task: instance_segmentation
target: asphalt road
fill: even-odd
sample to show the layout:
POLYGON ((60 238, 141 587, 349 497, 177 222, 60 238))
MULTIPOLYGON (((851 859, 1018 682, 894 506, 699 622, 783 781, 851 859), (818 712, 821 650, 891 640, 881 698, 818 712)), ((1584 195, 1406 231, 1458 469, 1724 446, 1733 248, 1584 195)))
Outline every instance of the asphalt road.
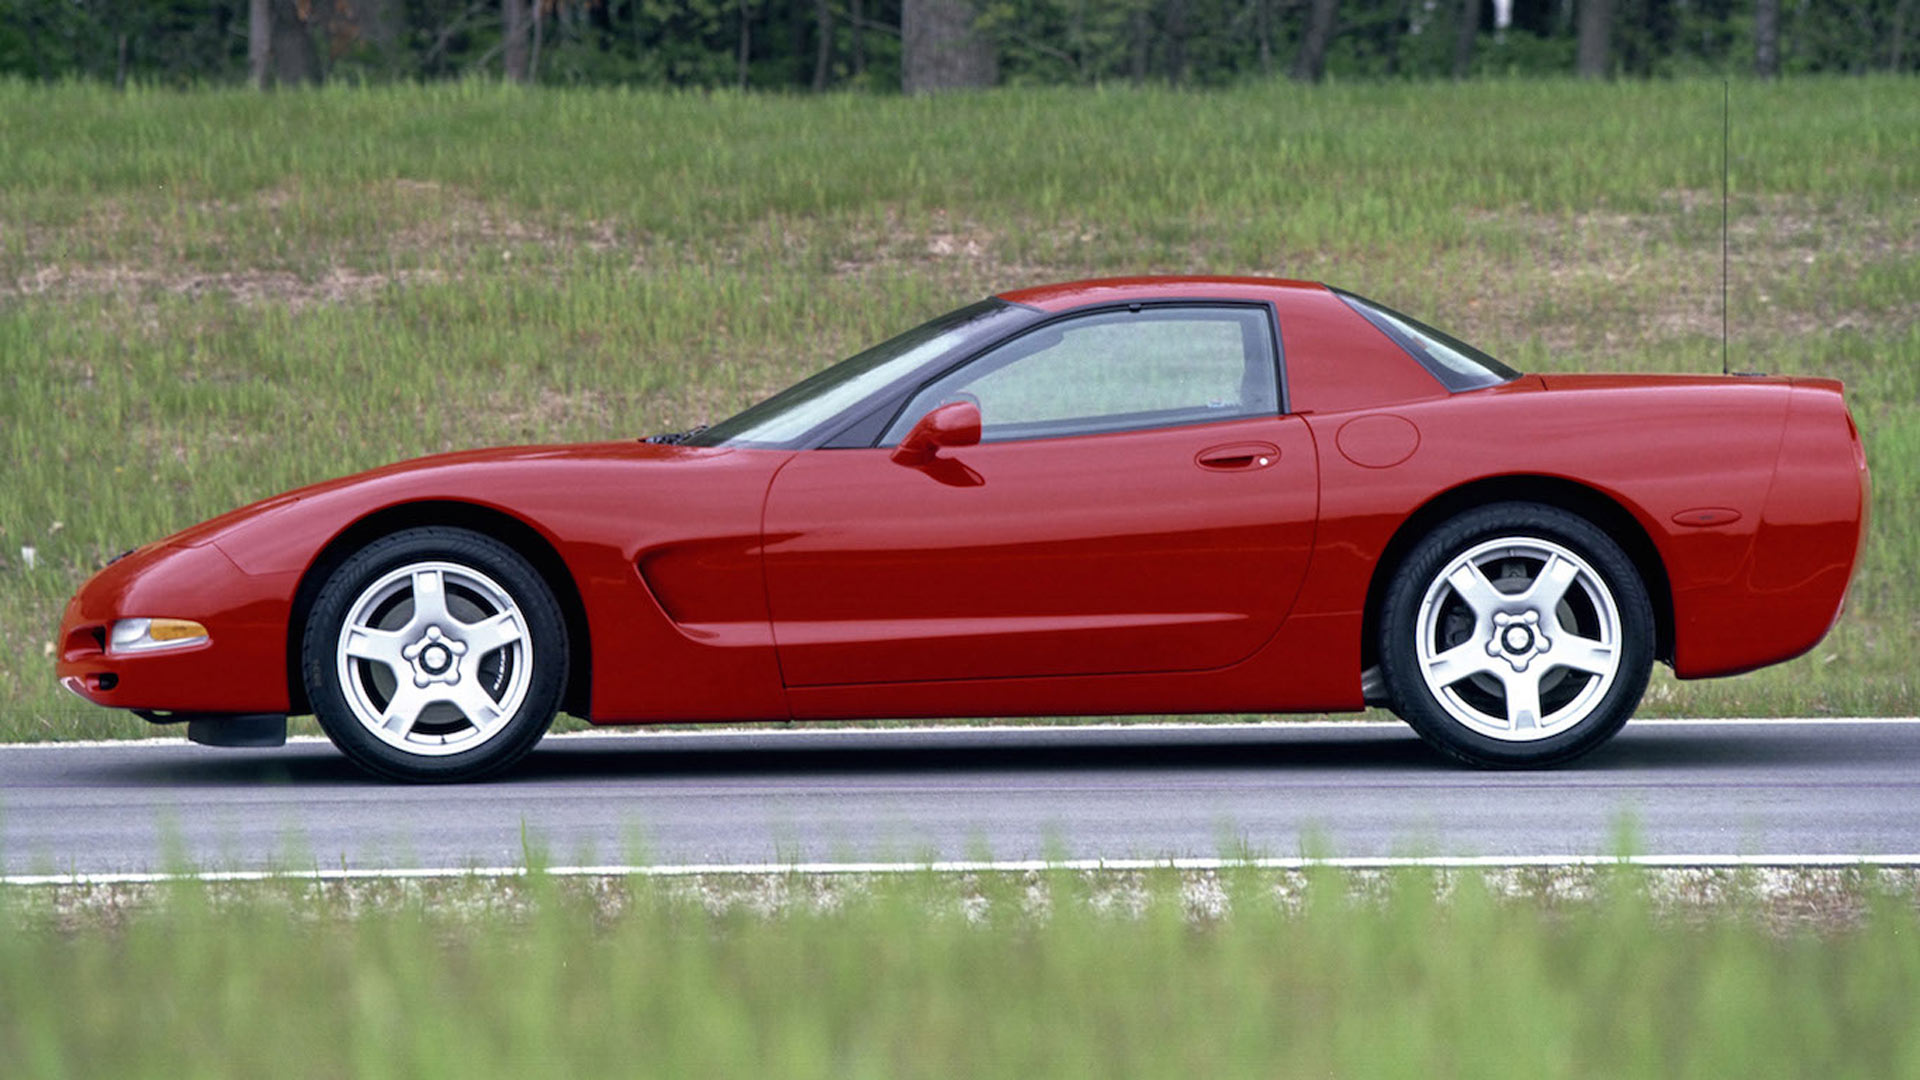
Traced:
POLYGON ((515 774, 490 784, 417 788, 368 780, 324 742, 299 742, 277 750, 217 750, 181 744, 0 747, 0 868, 10 875, 172 869, 181 857, 197 869, 520 866, 528 839, 553 863, 758 863, 771 861, 1182 857, 1232 855, 1602 855, 1614 852, 1622 821, 1631 821, 1635 850, 1647 855, 1770 854, 1884 855, 1920 853, 1920 722, 1762 722, 1635 722, 1607 747, 1572 767, 1546 773, 1485 773, 1447 765, 1398 724, 1347 724, 600 735, 549 739, 515 774))

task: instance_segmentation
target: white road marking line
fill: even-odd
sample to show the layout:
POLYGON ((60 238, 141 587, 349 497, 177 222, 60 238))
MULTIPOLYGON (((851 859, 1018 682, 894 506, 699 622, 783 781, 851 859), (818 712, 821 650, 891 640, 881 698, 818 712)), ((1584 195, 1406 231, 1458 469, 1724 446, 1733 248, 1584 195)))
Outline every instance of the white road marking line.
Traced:
MULTIPOLYGON (((540 872, 556 877, 626 877, 661 878, 731 875, 874 875, 1166 870, 1213 871, 1236 869, 1291 870, 1322 868, 1355 870, 1556 868, 1625 866, 1654 869, 1713 869, 1768 868, 1789 869, 1920 868, 1920 853, 1881 855, 1787 854, 1740 855, 1714 854, 1611 856, 1590 855, 1374 857, 1282 857, 1247 859, 1205 858, 880 862, 713 863, 653 866, 614 865, 549 867, 540 872)), ((0 886, 93 886, 182 882, 231 883, 270 881, 318 881, 523 878, 534 872, 524 867, 439 868, 340 868, 291 871, 118 872, 0 876, 0 886)))
MULTIPOLYGON (((847 738, 876 735, 1056 732, 1060 733, 1198 731, 1238 732, 1336 728, 1358 730, 1405 731, 1398 722, 1375 720, 1328 720, 1294 721, 1278 720, 1240 723, 1120 723, 1060 725, 922 725, 899 727, 843 728, 814 728, 801 721, 790 727, 754 729, 664 730, 644 725, 550 734, 542 740, 560 742, 678 738, 701 739, 740 739, 764 736, 783 737, 847 738)), ((1630 721, 1628 727, 1700 726, 1839 726, 1920 724, 1920 716, 1896 717, 1815 717, 1643 718, 1630 721)), ((195 745, 185 738, 167 736, 137 739, 56 741, 0 744, 0 754, 9 751, 174 747, 195 745)), ((325 736, 297 735, 288 737, 288 745, 328 744, 325 736)))
POLYGON ((1899 725, 1920 723, 1920 717, 1905 716, 1901 717, 1814 717, 1804 718, 1782 717, 1716 718, 1642 718, 1631 720, 1628 726, 1755 726, 1802 725, 1825 726, 1854 725, 1899 725))

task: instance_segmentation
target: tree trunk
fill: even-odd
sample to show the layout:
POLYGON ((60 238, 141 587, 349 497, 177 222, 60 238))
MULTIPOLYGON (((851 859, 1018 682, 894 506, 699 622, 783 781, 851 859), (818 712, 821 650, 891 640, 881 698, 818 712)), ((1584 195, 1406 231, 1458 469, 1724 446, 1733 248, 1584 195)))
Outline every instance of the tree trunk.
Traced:
POLYGON ((527 83, 529 76, 529 41, 530 19, 529 0, 502 0, 502 17, 503 38, 502 49, 504 72, 507 79, 516 83, 527 83))
POLYGON ((303 16, 301 0, 249 0, 249 74, 255 88, 265 89, 275 85, 317 84, 323 79, 320 61, 307 21, 303 16))
POLYGON ((1770 79, 1779 75, 1779 21, 1780 9, 1779 0, 1758 0, 1755 10, 1755 73, 1759 78, 1770 79))
POLYGON ((1255 26, 1258 48, 1259 63, 1263 76, 1271 78, 1274 71, 1272 41, 1271 0, 1253 0, 1255 26))
POLYGON ((1863 43, 1853 51, 1853 59, 1848 72, 1856 76, 1864 74, 1873 67, 1872 49, 1876 38, 1875 20, 1868 4, 1857 2, 1851 5, 1858 34, 1856 40, 1863 43))
POLYGON ((1578 15, 1577 72, 1581 78, 1605 78, 1610 72, 1610 34, 1612 18, 1611 0, 1581 0, 1578 15))
POLYGON ((866 68, 865 34, 866 30, 861 0, 851 0, 850 9, 850 22, 852 33, 853 56, 852 60, 853 74, 857 77, 864 75, 866 68))
POLYGON ((1129 15, 1129 34, 1130 38, 1129 61, 1130 82, 1136 86, 1142 85, 1146 77, 1149 57, 1149 34, 1148 17, 1144 7, 1134 6, 1129 15))
POLYGON ((1479 28, 1480 19, 1485 0, 1461 0, 1457 14, 1458 18, 1455 36, 1452 66, 1452 75, 1455 80, 1466 79, 1470 73, 1473 54, 1479 28))
POLYGON ((751 23, 749 5, 749 0, 739 0, 738 6, 739 14, 739 31, 737 61, 737 84, 739 89, 745 90, 748 84, 750 49, 751 51, 751 23))
POLYGON ((1895 73, 1902 72, 1905 58, 1905 42, 1912 0, 1900 0, 1894 12, 1890 36, 1890 46, 1888 62, 1888 70, 1895 73))
POLYGON ((815 91, 825 90, 831 74, 834 46, 833 14, 830 0, 816 0, 815 9, 818 37, 817 41, 812 86, 815 91))
POLYGON ((264 90, 270 85, 271 69, 271 0, 249 0, 248 50, 249 66, 249 78, 254 90, 264 90))
POLYGON ((1292 70, 1292 79, 1303 82, 1318 82, 1324 77, 1327 52, 1337 19, 1337 0, 1312 0, 1307 27, 1292 70))
POLYGON ((1071 55, 1074 77, 1077 83, 1084 84, 1089 81, 1086 37, 1084 26, 1085 4, 1083 0, 1074 4, 1069 13, 1066 44, 1071 55))
POLYGON ((997 56, 992 41, 975 30, 976 9, 971 0, 904 0, 902 12, 902 57, 903 89, 909 94, 991 86, 998 78, 997 56))
POLYGON ((1164 0, 1163 14, 1163 25, 1166 42, 1164 75, 1169 84, 1177 85, 1184 82, 1187 74, 1187 47, 1188 31, 1186 13, 1186 0, 1164 0))
POLYGON ((542 0, 532 0, 531 6, 532 39, 527 68, 526 82, 535 83, 538 77, 538 65, 543 42, 544 13, 542 0))

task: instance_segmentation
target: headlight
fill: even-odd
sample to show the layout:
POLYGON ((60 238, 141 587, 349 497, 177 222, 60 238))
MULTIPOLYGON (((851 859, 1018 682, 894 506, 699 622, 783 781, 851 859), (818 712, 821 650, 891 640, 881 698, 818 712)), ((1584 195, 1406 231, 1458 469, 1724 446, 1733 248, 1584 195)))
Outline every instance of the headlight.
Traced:
POLYGON ((202 624, 188 620, 169 618, 133 618, 117 620, 111 629, 108 650, 111 654, 158 650, 195 644, 208 640, 208 632, 202 624))

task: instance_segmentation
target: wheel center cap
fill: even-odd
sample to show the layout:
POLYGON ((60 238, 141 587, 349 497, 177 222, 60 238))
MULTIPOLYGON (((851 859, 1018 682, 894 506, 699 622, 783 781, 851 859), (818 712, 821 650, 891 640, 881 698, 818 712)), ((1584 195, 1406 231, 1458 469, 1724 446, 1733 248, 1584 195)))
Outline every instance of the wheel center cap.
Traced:
POLYGON ((414 666, 413 680, 416 686, 423 688, 434 682, 453 684, 459 681, 459 671, 455 659, 468 651, 464 642, 447 637, 438 626, 428 627, 424 636, 402 649, 402 656, 414 666))
POLYGON ((1493 615, 1491 633, 1483 639, 1487 656, 1505 660, 1516 672, 1525 671, 1535 657, 1550 651, 1551 643, 1541 631, 1539 614, 1534 610, 1518 613, 1498 612, 1493 615))

